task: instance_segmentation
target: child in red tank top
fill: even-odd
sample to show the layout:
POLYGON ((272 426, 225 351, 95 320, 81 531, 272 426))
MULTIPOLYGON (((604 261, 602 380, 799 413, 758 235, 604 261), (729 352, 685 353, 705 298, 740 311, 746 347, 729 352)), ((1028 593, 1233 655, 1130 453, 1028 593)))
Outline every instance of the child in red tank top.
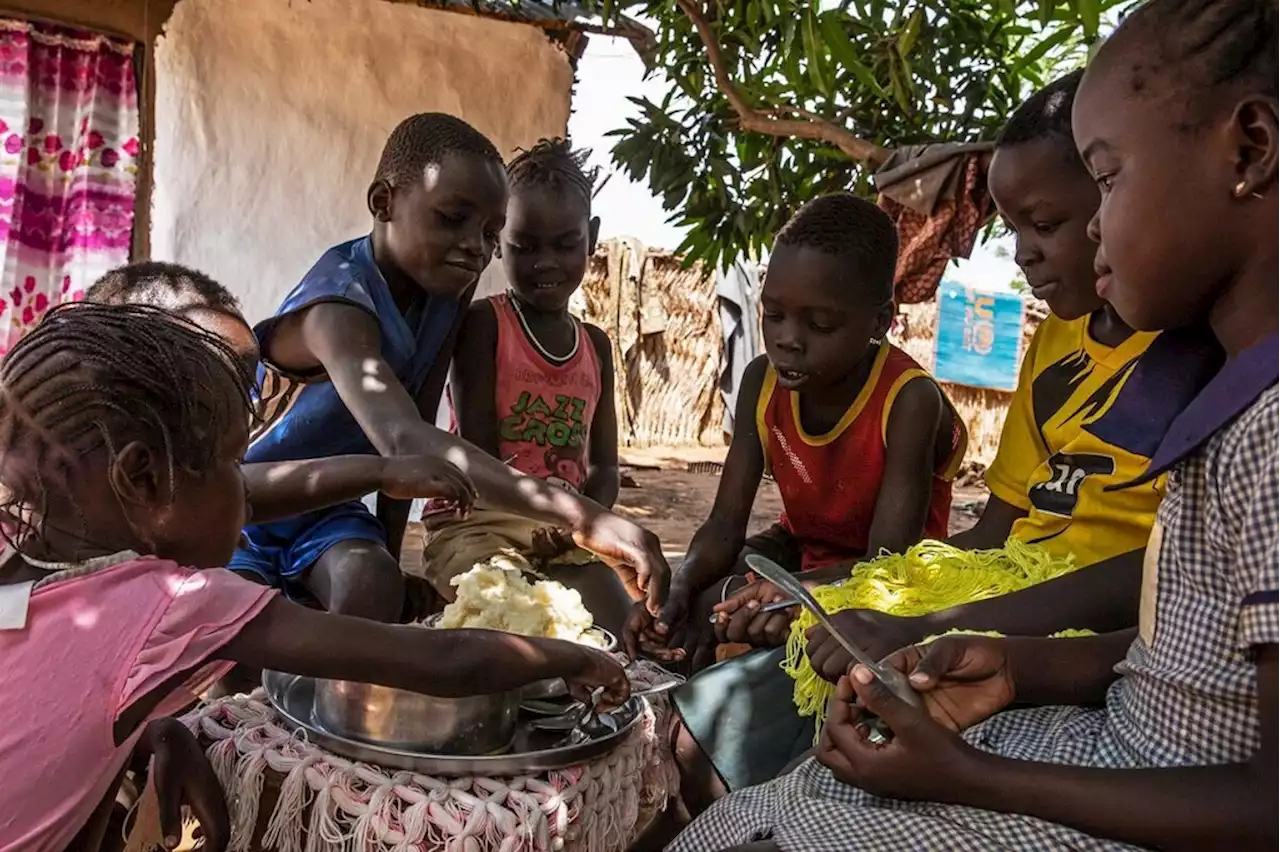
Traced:
MULTIPOLYGON (((566 139, 544 140, 515 158, 508 168, 510 198, 499 250, 511 291, 471 305, 460 332, 452 369, 451 396, 460 436, 524 473, 537 476, 611 508, 620 487, 611 341, 602 329, 574 318, 567 309, 571 295, 580 287, 595 245, 600 220, 590 215, 593 176, 583 171, 586 152, 574 152, 566 139)), ((582 593, 586 605, 600 625, 619 633, 632 599, 611 570, 595 561, 583 565, 586 555, 565 538, 561 547, 533 523, 511 518, 492 519, 487 512, 478 519, 516 550, 527 551, 552 545, 556 553, 545 573, 582 593)), ((451 598, 447 580, 458 569, 470 568, 465 559, 436 558, 431 578, 434 587, 451 598)))
MULTIPOLYGON (((849 194, 833 194, 807 202, 778 234, 761 293, 762 325, 766 354, 747 366, 739 393, 734 432, 712 514, 693 537, 683 564, 673 577, 667 611, 687 622, 685 648, 670 648, 679 624, 658 635, 651 618, 636 608, 628 625, 628 640, 656 656, 668 659, 693 653, 695 670, 710 662, 717 638, 705 635, 709 609, 744 582, 746 554, 759 552, 817 584, 847 576, 849 562, 883 550, 900 552, 926 536, 945 537, 950 504, 950 480, 963 457, 968 439, 962 422, 935 382, 908 356, 883 340, 893 316, 893 283, 898 241, 892 221, 874 205, 849 194), (757 488, 766 470, 776 479, 785 505, 780 523, 748 539, 746 529, 757 488)), ((729 620, 722 617, 716 628, 720 640, 773 646, 784 641, 794 611, 755 613, 761 601, 753 599, 729 620)))
MULTIPOLYGON (((932 383, 932 379, 909 355, 884 340, 867 353, 872 360, 869 377, 834 427, 824 434, 811 435, 803 425, 801 392, 780 388, 776 369, 767 368, 756 408, 756 427, 766 467, 778 486, 785 508, 777 526, 795 543, 800 559, 799 569, 806 572, 863 557, 867 554, 888 456, 890 416, 902 392, 913 381, 932 383)), ((951 434, 937 435, 923 534, 925 538, 946 538, 951 503, 951 482, 963 457, 965 442, 963 422, 951 415, 951 434)))

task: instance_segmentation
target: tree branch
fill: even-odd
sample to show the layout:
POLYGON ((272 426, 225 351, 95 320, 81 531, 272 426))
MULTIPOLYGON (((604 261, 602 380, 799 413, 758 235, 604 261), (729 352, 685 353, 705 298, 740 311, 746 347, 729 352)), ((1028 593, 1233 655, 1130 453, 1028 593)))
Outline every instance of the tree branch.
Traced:
POLYGON ((824 118, 795 108, 785 107, 779 109, 803 116, 804 121, 773 118, 749 105, 728 74, 717 36, 705 16, 693 0, 677 0, 677 4, 693 24, 706 50, 718 87, 729 101, 738 118, 739 125, 743 130, 770 135, 823 141, 839 149, 852 159, 873 168, 884 162, 889 156, 888 150, 861 138, 844 128, 824 118))

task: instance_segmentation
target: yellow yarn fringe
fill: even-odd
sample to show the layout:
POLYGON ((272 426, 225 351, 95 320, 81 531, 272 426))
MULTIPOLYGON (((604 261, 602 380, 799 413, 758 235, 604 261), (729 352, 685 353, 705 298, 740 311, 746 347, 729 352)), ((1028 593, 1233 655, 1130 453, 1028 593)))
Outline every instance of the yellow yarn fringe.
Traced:
MULTIPOLYGON (((902 554, 886 554, 852 566, 850 579, 815 589, 814 596, 829 613, 850 609, 870 609, 897 616, 918 616, 1018 591, 1069 573, 1077 567, 1072 559, 1051 557, 1043 548, 1011 538, 1004 548, 984 551, 962 550, 938 541, 923 541, 902 554)), ((792 624, 782 668, 795 680, 794 701, 800 716, 816 716, 820 729, 833 687, 814 672, 805 653, 805 633, 817 620, 804 609, 792 624)), ((1070 630, 1057 633, 1055 637, 1090 635, 1089 631, 1070 630)))

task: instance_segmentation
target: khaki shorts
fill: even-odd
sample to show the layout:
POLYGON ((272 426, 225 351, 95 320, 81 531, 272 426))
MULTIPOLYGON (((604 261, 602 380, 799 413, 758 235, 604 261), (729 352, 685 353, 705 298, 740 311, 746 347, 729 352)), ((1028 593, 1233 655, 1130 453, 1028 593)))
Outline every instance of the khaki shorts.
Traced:
MULTIPOLYGON (((425 541, 420 565, 406 571, 427 581, 439 596, 451 603, 455 598, 454 589, 450 583, 452 579, 505 550, 513 550, 525 554, 532 553, 535 532, 548 528, 548 524, 505 512, 477 508, 465 519, 459 520, 450 515, 424 515, 425 541)), ((581 565, 595 561, 595 556, 576 548, 548 562, 555 565, 581 565)))

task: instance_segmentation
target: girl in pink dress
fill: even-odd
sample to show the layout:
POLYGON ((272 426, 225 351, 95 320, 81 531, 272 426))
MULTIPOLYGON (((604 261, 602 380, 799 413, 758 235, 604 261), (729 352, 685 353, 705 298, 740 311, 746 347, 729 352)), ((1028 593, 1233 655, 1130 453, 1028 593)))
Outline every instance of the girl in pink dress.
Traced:
POLYGON ((564 676, 578 695, 602 684, 611 703, 625 698, 627 679, 613 658, 574 644, 473 630, 436 631, 386 625, 307 609, 223 569, 248 518, 240 460, 248 443, 250 378, 225 341, 157 308, 84 304, 55 309, 0 362, 0 479, 4 537, 21 556, 0 566, 0 774, 0 852, 94 847, 92 815, 114 787, 149 721, 174 713, 236 662, 319 677, 354 679, 447 696, 492 693, 547 677, 564 676))

